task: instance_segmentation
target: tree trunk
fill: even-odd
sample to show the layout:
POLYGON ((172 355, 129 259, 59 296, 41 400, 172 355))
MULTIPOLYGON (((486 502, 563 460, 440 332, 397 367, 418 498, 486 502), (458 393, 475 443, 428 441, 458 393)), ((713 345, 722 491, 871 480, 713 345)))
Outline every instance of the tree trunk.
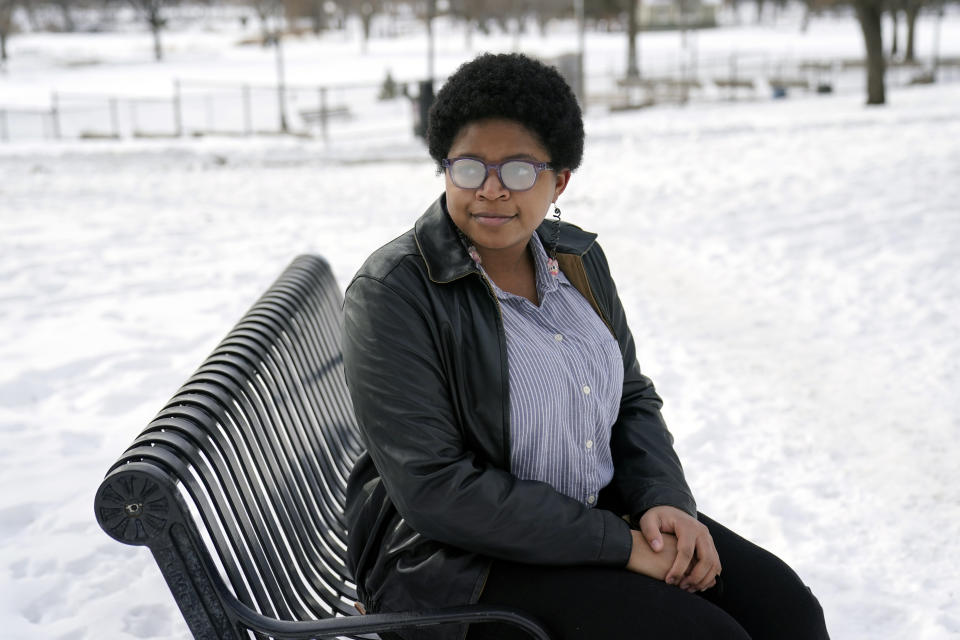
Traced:
POLYGON ((261 3, 257 3, 255 6, 255 10, 258 16, 260 22, 261 40, 261 45, 264 49, 271 45, 272 37, 269 27, 269 14, 265 4, 261 3))
POLYGON ((153 34, 155 60, 158 62, 162 61, 163 55, 160 32, 161 31, 162 21, 157 14, 157 16, 152 16, 150 20, 151 29, 153 34))
MULTIPOLYGON (((41 26, 36 14, 36 9, 33 2, 29 1, 21 3, 21 4, 27 16, 27 20, 31 30, 35 32, 43 31, 44 30, 41 26)), ((15 2, 12 0, 8 1, 12 12, 12 7, 15 2)))
POLYGON ((811 3, 809 0, 804 3, 804 11, 800 27, 800 32, 804 34, 808 31, 808 29, 812 16, 812 10, 811 3))
POLYGON ((313 0, 310 5, 312 30, 315 36, 319 36, 324 28, 325 24, 325 16, 323 4, 325 4, 320 0, 313 0))
POLYGON ((70 10, 70 4, 69 0, 58 0, 57 4, 58 4, 61 10, 64 28, 65 31, 71 33, 76 30, 75 24, 72 18, 72 14, 70 10))
POLYGON ((640 78, 638 62, 637 48, 639 0, 628 0, 628 51, 627 70, 626 74, 628 78, 640 78))
POLYGON ((884 81, 885 65, 882 41, 881 21, 882 9, 881 0, 854 0, 854 5, 864 38, 866 51, 867 83, 867 105, 874 105, 885 104, 885 90, 884 81))
POLYGON ((892 39, 890 53, 891 58, 895 57, 898 52, 898 43, 899 19, 900 8, 895 6, 890 11, 892 22, 892 39))
MULTIPOLYGON (((437 0, 427 0, 426 5, 425 17, 426 25, 428 50, 427 51, 427 78, 428 82, 433 83, 435 72, 434 64, 435 48, 433 21, 437 14, 437 0)), ((425 132, 426 122, 423 124, 425 132)))
POLYGON ((12 16, 12 0, 0 0, 0 62, 6 62, 8 58, 6 43, 8 34, 11 26, 12 16))
POLYGON ((131 5, 136 9, 142 19, 145 19, 150 27, 153 36, 154 44, 154 52, 155 60, 159 62, 163 59, 163 55, 160 34, 161 29, 165 26, 165 21, 162 16, 162 10, 165 0, 129 0, 131 5))
POLYGON ((917 17, 921 8, 921 4, 919 0, 910 0, 907 4, 906 12, 907 26, 907 36, 904 60, 908 62, 913 62, 915 58, 915 28, 917 17))
POLYGON ((372 12, 362 12, 360 17, 361 19, 363 37, 361 47, 362 53, 366 54, 367 52, 372 26, 373 13, 372 12))

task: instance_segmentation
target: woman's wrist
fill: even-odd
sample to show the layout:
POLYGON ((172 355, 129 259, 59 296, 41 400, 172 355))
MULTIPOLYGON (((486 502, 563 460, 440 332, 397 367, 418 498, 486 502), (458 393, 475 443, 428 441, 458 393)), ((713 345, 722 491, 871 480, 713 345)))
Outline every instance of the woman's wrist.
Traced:
POLYGON ((660 580, 664 580, 676 558, 677 552, 677 544, 676 537, 670 534, 662 534, 663 548, 658 552, 652 549, 640 531, 631 529, 632 545, 630 557, 626 566, 628 570, 660 580))

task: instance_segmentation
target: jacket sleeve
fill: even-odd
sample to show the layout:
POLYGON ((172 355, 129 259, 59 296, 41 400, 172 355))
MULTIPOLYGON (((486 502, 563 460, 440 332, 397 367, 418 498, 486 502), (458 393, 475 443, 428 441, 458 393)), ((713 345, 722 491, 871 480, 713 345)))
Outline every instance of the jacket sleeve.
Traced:
POLYGON ((649 378, 642 374, 637 360, 635 344, 605 256, 596 243, 585 256, 592 283, 619 343, 624 363, 624 379, 619 416, 611 431, 611 448, 615 472, 611 487, 632 516, 636 518, 652 507, 660 505, 674 506, 696 517, 696 503, 686 481, 681 464, 673 446, 673 439, 660 413, 662 402, 649 378))
POLYGON ((363 437, 392 503, 411 527, 427 538, 478 553, 507 560, 556 565, 589 564, 624 566, 629 558, 631 540, 628 524, 611 512, 590 508, 561 494, 545 483, 519 480, 506 471, 481 462, 464 444, 441 358, 451 356, 442 345, 442 328, 433 318, 427 301, 372 277, 358 276, 345 292, 343 344, 345 374, 363 437))

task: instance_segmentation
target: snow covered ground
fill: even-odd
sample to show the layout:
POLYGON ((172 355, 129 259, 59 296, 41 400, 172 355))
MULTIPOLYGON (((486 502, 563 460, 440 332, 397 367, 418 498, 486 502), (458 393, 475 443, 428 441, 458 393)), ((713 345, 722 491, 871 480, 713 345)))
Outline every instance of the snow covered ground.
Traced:
MULTIPOLYGON (((612 264, 645 367, 666 400, 665 413, 702 510, 788 560, 819 596, 834 639, 940 640, 960 637, 960 495, 956 453, 960 424, 960 83, 891 90, 889 106, 867 110, 861 94, 655 109, 619 115, 590 112, 586 160, 560 203, 566 218, 598 232, 612 264)), ((190 637, 148 552, 119 545, 100 531, 91 513, 94 492, 109 464, 295 254, 314 251, 328 257, 343 287, 369 251, 406 229, 443 186, 420 144, 408 137, 358 144, 277 138, 0 144, 0 622, 3 639, 181 639, 190 637)), ((11 40, 12 64, 0 81, 0 103, 76 81, 91 87, 146 84, 200 59, 206 70, 267 72, 267 61, 205 33, 171 34, 171 63, 149 64, 149 38, 132 46, 133 35, 19 36, 11 40), (104 62, 67 70, 62 61, 92 55, 104 62)), ((411 38, 372 43, 365 57, 354 40, 332 38, 290 56, 293 70, 322 82, 349 72, 379 81, 389 60, 398 75, 417 72, 421 45, 411 38), (339 64, 316 69, 307 64, 309 48, 328 48, 339 64)), ((778 46, 844 55, 861 47, 854 23, 820 21, 802 38, 784 27, 728 29, 703 37, 759 48, 778 46)), ((622 65, 622 47, 611 38, 588 39, 597 69, 622 65)), ((445 73, 468 55, 455 32, 442 41, 439 70, 445 73)), ((944 22, 944 47, 960 48, 960 18, 944 22)), ((479 47, 511 48, 512 40, 502 38, 479 47)))

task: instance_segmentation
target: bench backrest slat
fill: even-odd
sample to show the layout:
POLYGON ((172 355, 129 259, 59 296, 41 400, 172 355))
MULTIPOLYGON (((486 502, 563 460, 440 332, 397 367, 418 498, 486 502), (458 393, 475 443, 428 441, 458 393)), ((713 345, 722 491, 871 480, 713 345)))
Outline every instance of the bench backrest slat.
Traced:
MULTIPOLYGON (((207 548, 208 556, 201 551, 201 561, 211 574, 222 574, 223 586, 196 586, 198 592, 226 590, 241 603, 269 617, 290 620, 310 620, 351 613, 356 591, 344 564, 346 532, 343 514, 349 470, 362 448, 344 379, 340 340, 341 294, 327 264, 315 256, 300 256, 231 331, 111 469, 98 494, 98 517, 103 528, 122 541, 150 545, 161 566, 172 557, 190 557, 182 551, 182 537, 168 533, 181 523, 188 539, 207 548)), ((174 570, 163 570, 173 592, 189 592, 174 570)), ((216 604, 208 605, 200 593, 199 598, 217 624, 223 625, 216 604)), ((181 607, 196 635, 195 624, 181 602, 181 607)))

